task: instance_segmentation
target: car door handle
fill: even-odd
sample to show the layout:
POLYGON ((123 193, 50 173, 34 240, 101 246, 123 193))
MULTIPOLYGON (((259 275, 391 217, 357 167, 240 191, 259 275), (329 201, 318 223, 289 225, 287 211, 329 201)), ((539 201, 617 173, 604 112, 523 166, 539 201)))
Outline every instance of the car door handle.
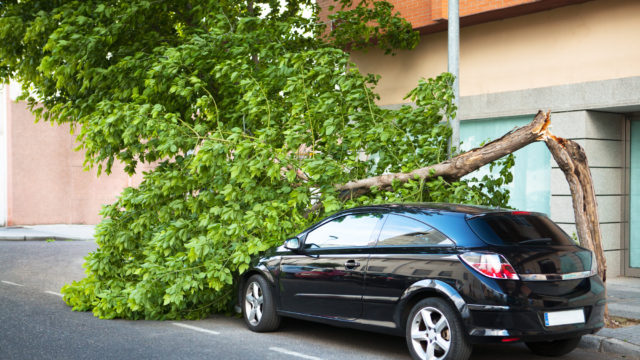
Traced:
POLYGON ((360 263, 355 260, 348 260, 344 265, 346 269, 354 269, 360 266, 360 263))

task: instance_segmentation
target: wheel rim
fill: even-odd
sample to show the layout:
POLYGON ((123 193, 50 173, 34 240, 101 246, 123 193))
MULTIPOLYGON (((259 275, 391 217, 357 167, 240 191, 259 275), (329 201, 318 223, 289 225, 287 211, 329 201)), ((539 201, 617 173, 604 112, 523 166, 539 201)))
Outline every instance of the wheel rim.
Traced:
POLYGON ((441 311, 431 307, 426 307, 417 312, 412 320, 411 329, 411 339, 414 351, 422 359, 445 359, 451 345, 451 335, 449 323, 441 311))
POLYGON ((254 326, 258 325, 260 323, 263 313, 263 292, 259 284, 255 281, 250 283, 247 287, 245 297, 245 315, 249 323, 254 326))

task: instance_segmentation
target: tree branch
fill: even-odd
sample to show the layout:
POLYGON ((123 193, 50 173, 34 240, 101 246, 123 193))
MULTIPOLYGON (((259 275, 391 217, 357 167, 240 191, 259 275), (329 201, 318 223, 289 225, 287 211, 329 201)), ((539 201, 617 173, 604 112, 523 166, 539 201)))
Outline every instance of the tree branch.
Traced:
POLYGON ((394 181, 405 182, 417 178, 425 180, 441 177, 450 180, 455 180, 487 164, 538 140, 545 134, 550 123, 549 114, 539 111, 532 122, 522 127, 513 130, 499 138, 481 147, 476 148, 443 162, 406 173, 387 174, 351 182, 337 186, 343 199, 353 198, 370 192, 371 187, 388 188, 394 181))

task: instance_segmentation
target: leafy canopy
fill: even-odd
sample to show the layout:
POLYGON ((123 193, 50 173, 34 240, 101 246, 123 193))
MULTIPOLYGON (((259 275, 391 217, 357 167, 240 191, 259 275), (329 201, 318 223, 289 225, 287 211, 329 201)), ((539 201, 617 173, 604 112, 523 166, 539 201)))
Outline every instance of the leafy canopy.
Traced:
POLYGON ((126 188, 116 202, 104 207, 95 238, 100 247, 86 258, 87 278, 63 287, 64 300, 76 310, 92 310, 98 317, 139 319, 198 318, 211 312, 225 310, 233 300, 234 277, 248 269, 253 258, 327 214, 360 204, 411 201, 441 201, 505 205, 509 194, 499 186, 510 178, 507 165, 496 179, 422 182, 414 181, 353 199, 342 197, 335 185, 388 172, 404 172, 445 160, 450 131, 444 119, 454 114, 450 73, 422 81, 406 97, 416 104, 395 110, 378 108, 373 90, 378 77, 361 74, 342 49, 369 47, 372 38, 386 52, 415 46, 418 36, 386 3, 341 1, 345 8, 333 16, 335 30, 331 33, 317 18, 318 9, 311 0, 270 1, 118 0, 18 0, 0 2, 0 76, 5 83, 12 77, 23 84, 25 96, 39 120, 72 124, 88 166, 109 173, 115 160, 126 164, 126 171, 133 174, 141 163, 155 165, 138 188, 126 188), (311 213, 307 210, 320 203, 324 206, 311 213))

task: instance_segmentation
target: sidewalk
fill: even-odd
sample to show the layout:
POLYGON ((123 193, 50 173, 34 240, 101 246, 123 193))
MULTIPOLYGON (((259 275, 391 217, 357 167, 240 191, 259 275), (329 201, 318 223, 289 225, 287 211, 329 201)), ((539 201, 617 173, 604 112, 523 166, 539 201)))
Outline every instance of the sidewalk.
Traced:
POLYGON ((95 225, 69 225, 62 224, 58 225, 43 225, 21 226, 0 227, 0 241, 9 240, 15 241, 36 240, 93 240, 95 229, 95 225))
MULTIPOLYGON (((640 359, 640 325, 636 325, 616 329, 604 328, 594 335, 590 335, 584 336, 579 346, 583 348, 591 349, 596 351, 619 354, 626 356, 630 359, 640 359)), ((640 278, 617 277, 606 280, 608 306, 610 315, 636 320, 640 320, 640 278)))

